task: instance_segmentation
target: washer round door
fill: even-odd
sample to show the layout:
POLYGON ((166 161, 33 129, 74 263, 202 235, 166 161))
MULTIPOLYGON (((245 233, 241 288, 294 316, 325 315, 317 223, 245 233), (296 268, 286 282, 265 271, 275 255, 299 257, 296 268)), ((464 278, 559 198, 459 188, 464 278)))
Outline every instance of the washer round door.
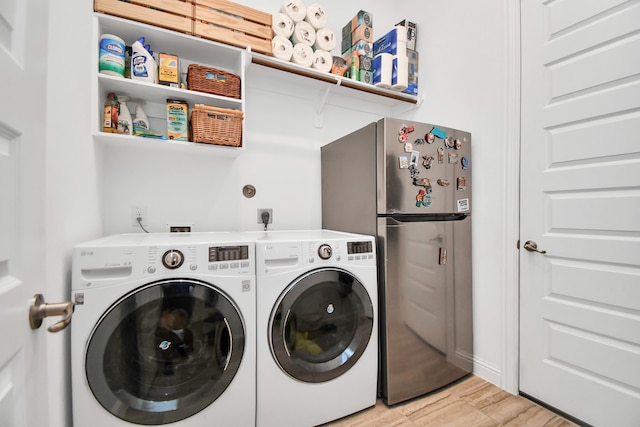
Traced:
POLYGON ((309 272, 293 281, 281 295, 276 303, 270 319, 270 342, 272 354, 281 369, 294 379, 311 383, 325 382, 340 376, 351 368, 358 360, 367 347, 373 328, 373 306, 367 291, 359 280, 347 271, 335 268, 326 268, 309 272))
POLYGON ((151 283, 133 291, 119 300, 106 311, 92 331, 86 351, 85 368, 88 384, 95 397, 104 408, 120 419, 133 423, 148 425, 166 424, 187 418, 204 409, 218 398, 232 381, 241 363, 245 345, 245 329, 239 310, 227 295, 211 284, 191 279, 171 279, 151 283))

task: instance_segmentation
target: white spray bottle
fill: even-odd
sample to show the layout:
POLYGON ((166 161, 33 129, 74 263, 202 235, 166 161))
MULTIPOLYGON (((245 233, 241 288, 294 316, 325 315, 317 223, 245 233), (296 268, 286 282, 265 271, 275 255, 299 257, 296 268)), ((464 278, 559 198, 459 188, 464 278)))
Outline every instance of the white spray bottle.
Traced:
POLYGON ((136 130, 136 129, 145 130, 149 130, 150 128, 148 119, 145 113, 142 108, 144 101, 140 100, 136 100, 135 118, 133 121, 134 135, 136 130))
POLYGON ((118 96, 119 103, 118 127, 118 134, 129 135, 133 135, 133 123, 131 115, 127 105, 128 97, 124 96, 118 96))

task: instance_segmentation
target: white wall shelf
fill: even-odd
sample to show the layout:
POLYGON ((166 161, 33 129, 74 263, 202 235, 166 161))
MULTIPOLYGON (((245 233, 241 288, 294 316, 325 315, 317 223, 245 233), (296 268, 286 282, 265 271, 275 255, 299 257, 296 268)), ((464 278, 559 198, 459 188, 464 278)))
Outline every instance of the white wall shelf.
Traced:
MULTIPOLYGON (((96 48, 101 34, 107 33, 119 36, 129 45, 140 37, 144 37, 154 51, 176 54, 180 57, 180 69, 182 80, 186 80, 187 64, 195 63, 227 71, 241 77, 241 99, 237 99, 106 75, 98 73, 98 58, 97 47, 94 57, 96 67, 95 75, 94 104, 97 108, 94 140, 117 146, 129 146, 130 138, 102 133, 102 112, 107 93, 114 92, 120 96, 128 96, 130 100, 141 99, 145 101, 144 109, 152 125, 152 129, 161 132, 166 129, 166 119, 164 115, 164 106, 168 98, 186 100, 192 109, 195 103, 246 111, 245 89, 247 85, 247 78, 251 80, 250 84, 266 82, 273 89, 294 97, 319 95, 313 123, 314 127, 322 127, 325 106, 333 101, 344 108, 356 111, 385 111, 384 115, 395 116, 400 111, 408 111, 418 108, 422 102, 421 98, 401 92, 380 88, 361 82, 287 62, 262 54, 251 52, 250 48, 244 49, 161 28, 100 13, 94 13, 96 48), (250 68, 250 73, 244 74, 250 68)), ((230 150, 243 151, 246 147, 244 137, 241 147, 211 146, 207 150, 219 148, 225 153, 230 150)), ((165 142, 177 147, 194 147, 193 143, 179 144, 175 141, 148 139, 157 143, 165 142)), ((242 134, 246 136, 246 124, 251 118, 244 115, 242 134)), ((136 113, 133 104, 128 104, 133 117, 136 113)))
POLYGON ((94 141, 102 145, 109 147, 116 147, 129 149, 135 147, 169 152, 173 150, 192 150, 199 154, 206 155, 210 154, 219 157, 235 157, 243 152, 236 147, 184 141, 179 141, 164 139, 143 137, 139 136, 132 136, 101 132, 95 132, 93 136, 94 141))

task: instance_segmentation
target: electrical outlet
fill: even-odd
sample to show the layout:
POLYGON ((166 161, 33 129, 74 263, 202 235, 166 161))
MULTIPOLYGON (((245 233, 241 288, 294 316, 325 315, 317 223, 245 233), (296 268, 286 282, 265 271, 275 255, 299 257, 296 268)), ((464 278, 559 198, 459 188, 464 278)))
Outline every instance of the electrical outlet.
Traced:
POLYGON ((135 226, 139 226, 140 224, 137 219, 139 216, 141 219, 141 224, 144 226, 148 225, 147 224, 147 207, 138 205, 136 206, 132 206, 131 217, 131 224, 135 226))
POLYGON ((264 223, 262 216, 264 212, 268 213, 269 217, 268 224, 271 224, 273 221, 273 213, 271 208, 267 209, 259 209, 261 208, 257 209, 257 223, 260 224, 264 224, 264 223))

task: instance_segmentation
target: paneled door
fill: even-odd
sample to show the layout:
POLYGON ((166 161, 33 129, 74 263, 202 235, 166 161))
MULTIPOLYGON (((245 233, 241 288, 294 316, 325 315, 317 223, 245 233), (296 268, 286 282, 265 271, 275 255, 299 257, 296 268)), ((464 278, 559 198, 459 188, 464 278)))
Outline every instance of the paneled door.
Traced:
POLYGON ((520 391, 594 426, 640 426, 640 2, 615 0, 522 0, 521 5, 522 52, 520 290, 520 391))
POLYGON ((45 255, 44 251, 45 153, 46 69, 48 14, 49 2, 45 0, 1 0, 0 5, 0 139, 0 323, 2 330, 2 340, 0 344, 0 425, 8 427, 23 427, 48 426, 47 413, 46 328, 31 330, 28 317, 29 307, 34 294, 43 293, 45 255))

